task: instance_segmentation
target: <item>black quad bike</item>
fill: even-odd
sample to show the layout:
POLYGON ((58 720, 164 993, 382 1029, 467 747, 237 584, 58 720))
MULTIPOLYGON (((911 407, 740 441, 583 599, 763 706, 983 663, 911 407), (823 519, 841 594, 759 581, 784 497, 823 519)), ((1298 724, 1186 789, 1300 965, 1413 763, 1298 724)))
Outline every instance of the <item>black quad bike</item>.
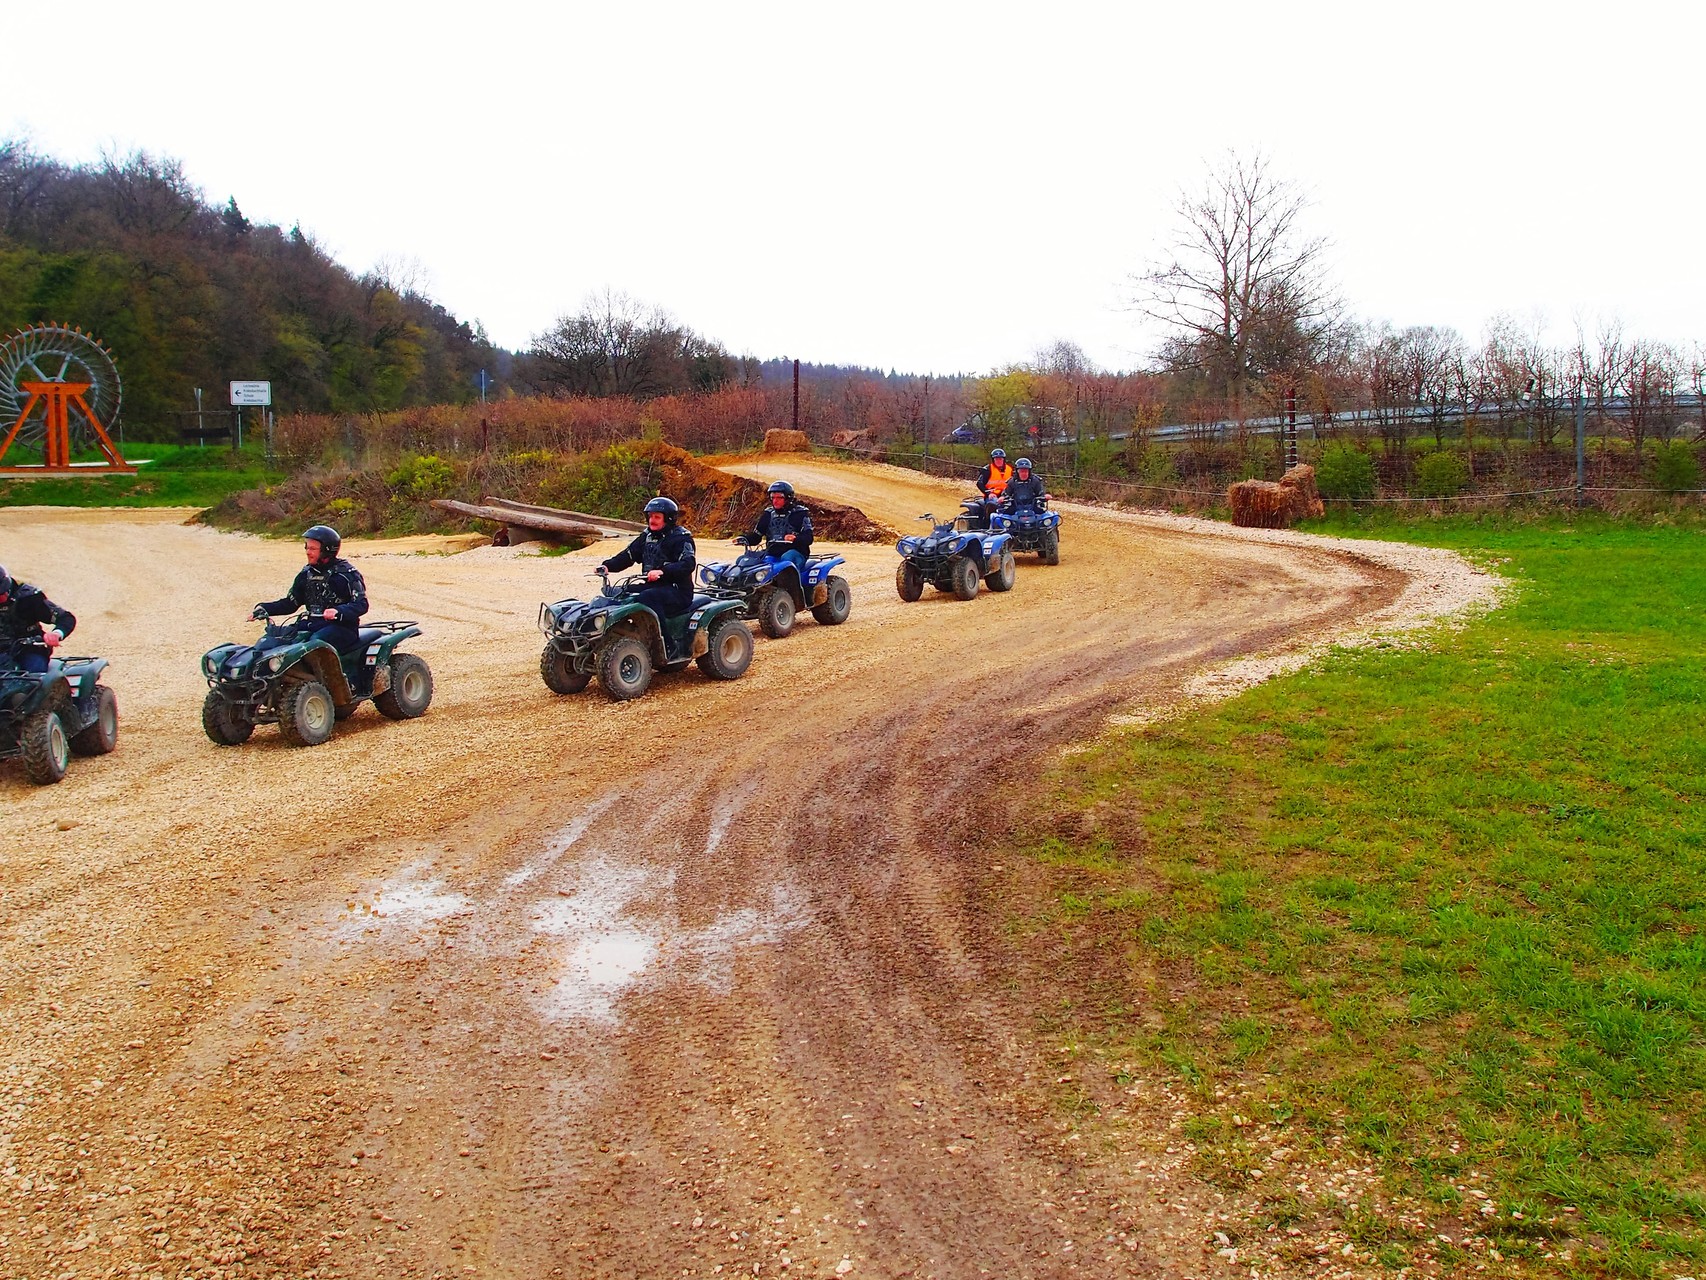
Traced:
POLYGON ((422 634, 414 621, 373 622, 359 628, 359 647, 342 654, 324 640, 307 638, 303 630, 306 613, 282 623, 266 622, 263 638, 255 645, 225 644, 208 651, 201 663, 210 687, 203 706, 202 723, 208 738, 220 745, 239 745, 250 739, 257 724, 277 723, 282 738, 292 746, 316 746, 330 738, 335 722, 344 720, 369 699, 384 716, 397 721, 424 715, 433 697, 433 679, 427 662, 416 654, 396 652, 402 641, 422 634))
POLYGON ((553 692, 566 695, 583 691, 595 674, 608 697, 618 702, 638 698, 648 690, 656 670, 680 671, 692 661, 712 679, 734 680, 745 674, 754 654, 754 641, 746 619, 745 597, 734 592, 696 593, 689 613, 664 618, 635 597, 648 584, 642 574, 612 582, 607 574, 598 574, 603 580, 599 594, 588 601, 570 599, 540 605, 537 625, 546 638, 540 661, 541 678, 553 692))
POLYGON ((24 672, 13 657, 0 650, 0 760, 19 758, 27 777, 36 784, 57 783, 64 777, 72 754, 88 756, 108 754, 116 748, 119 727, 117 699, 112 690, 98 682, 109 663, 103 658, 70 657, 50 659, 45 673, 24 672))
POLYGON ((705 564, 697 571, 702 582, 717 593, 739 593, 744 598, 749 615, 756 618, 765 635, 775 640, 789 635, 799 612, 808 609, 820 625, 839 625, 851 615, 852 592, 846 579, 833 571, 846 562, 842 556, 808 557, 803 578, 796 564, 770 555, 765 545, 742 533, 732 541, 746 549, 735 561, 705 564))
POLYGON ((1010 534, 961 528, 954 522, 937 523, 933 514, 926 513, 918 519, 932 523, 930 534, 900 538, 896 548, 902 558, 896 574, 896 590, 902 600, 910 603, 920 599, 926 582, 945 593, 949 592, 962 601, 976 597, 980 581, 996 592, 1009 591, 1015 583, 1016 569, 1010 534))

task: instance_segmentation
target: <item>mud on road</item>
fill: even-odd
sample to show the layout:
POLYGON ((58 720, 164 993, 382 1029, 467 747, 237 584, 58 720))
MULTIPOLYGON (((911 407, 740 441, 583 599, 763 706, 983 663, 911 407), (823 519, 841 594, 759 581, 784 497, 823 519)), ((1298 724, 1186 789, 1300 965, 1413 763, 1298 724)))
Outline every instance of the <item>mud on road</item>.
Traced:
MULTIPOLYGON (((845 547, 856 603, 849 623, 765 642, 743 681, 665 676, 636 704, 550 695, 537 678, 537 602, 592 589, 584 573, 607 546, 553 559, 493 548, 440 557, 351 545, 380 617, 419 618, 438 693, 425 719, 393 724, 364 707, 323 748, 289 750, 266 728, 244 749, 217 749, 200 734, 198 654, 247 632, 245 613, 295 572, 297 547, 184 525, 184 513, 12 510, 0 514, 5 563, 80 614, 72 649, 108 655, 124 721, 120 750, 41 790, 0 769, 6 823, 0 863, 0 1276, 1177 1275, 1215 1263, 1198 1222, 1178 1231, 1118 1160, 1074 1139, 1050 1108, 1027 988, 1004 933, 1013 882, 998 849, 1008 802, 1060 746, 1118 712, 1164 704, 1208 665, 1330 637, 1398 600, 1411 575, 1323 545, 1265 545, 1072 509, 1058 569, 1024 558, 1011 594, 898 601, 890 547, 845 547)), ((954 507, 958 490, 901 471, 765 458, 730 465, 859 505, 894 527, 954 507)))

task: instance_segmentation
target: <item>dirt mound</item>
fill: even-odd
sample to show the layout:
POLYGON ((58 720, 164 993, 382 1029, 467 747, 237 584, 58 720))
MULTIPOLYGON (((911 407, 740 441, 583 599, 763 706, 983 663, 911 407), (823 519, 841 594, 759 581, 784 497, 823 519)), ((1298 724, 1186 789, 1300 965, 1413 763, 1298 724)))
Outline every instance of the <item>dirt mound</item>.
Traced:
POLYGON ((767 453, 804 453, 810 451, 810 441, 804 432, 790 429, 770 429, 766 431, 763 451, 767 453))
MULTIPOLYGON (((765 484, 708 466, 682 449, 667 444, 652 442, 635 446, 635 452, 653 465, 660 494, 674 499, 683 509, 683 522, 698 535, 722 538, 753 527, 765 504, 765 484)), ((874 521, 857 508, 801 493, 800 500, 811 509, 816 536, 825 540, 855 542, 886 542, 898 534, 874 521)))
POLYGON ((1253 480, 1241 481, 1230 486, 1228 496, 1232 511, 1232 523, 1239 527, 1286 528, 1302 519, 1318 517, 1324 513, 1324 508, 1316 489, 1313 466, 1302 464, 1289 469, 1278 483, 1253 480))

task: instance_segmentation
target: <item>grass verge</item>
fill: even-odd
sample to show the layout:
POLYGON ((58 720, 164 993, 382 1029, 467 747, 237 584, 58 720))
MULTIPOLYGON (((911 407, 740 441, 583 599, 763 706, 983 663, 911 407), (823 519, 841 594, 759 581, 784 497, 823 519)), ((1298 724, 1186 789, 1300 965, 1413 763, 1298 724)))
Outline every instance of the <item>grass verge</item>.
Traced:
POLYGON ((218 446, 199 447, 170 444, 132 444, 127 452, 134 459, 150 459, 136 474, 28 479, 0 479, 0 507, 21 505, 145 507, 152 506, 211 507, 233 493, 280 482, 284 476, 283 468, 267 467, 259 450, 246 448, 240 453, 218 446))
POLYGON ((1111 734, 1096 753, 1074 756, 1054 777, 1049 819, 1027 834, 1031 851, 1048 869, 1054 904, 1031 925, 1058 938, 1086 975, 1062 1021, 1108 1064, 1141 1062, 1176 1075, 1193 1099, 1187 1132, 1197 1173, 1242 1197, 1256 1233, 1325 1213, 1366 1261, 1384 1265, 1621 1275, 1695 1271, 1706 1256, 1706 623, 1706 546, 1697 530, 1596 519, 1382 521, 1348 516, 1326 530, 1429 542, 1488 558, 1521 586, 1510 605, 1422 647, 1344 651, 1220 706, 1159 727, 1111 734), (1368 1167, 1375 1178, 1355 1196, 1321 1198, 1323 1169, 1368 1167))

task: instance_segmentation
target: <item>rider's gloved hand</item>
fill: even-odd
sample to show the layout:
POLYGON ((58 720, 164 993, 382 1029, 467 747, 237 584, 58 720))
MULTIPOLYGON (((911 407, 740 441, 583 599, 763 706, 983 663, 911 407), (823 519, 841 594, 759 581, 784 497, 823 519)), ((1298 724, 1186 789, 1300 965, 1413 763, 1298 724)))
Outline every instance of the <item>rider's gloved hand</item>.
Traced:
POLYGON ((646 577, 646 581, 651 582, 656 582, 661 580, 662 575, 661 570, 654 569, 647 572, 646 577))
POLYGON ((257 604, 249 615, 251 620, 265 620, 270 616, 263 605, 257 604))
POLYGON ((322 613, 322 618, 327 621, 335 621, 338 616, 338 611, 334 608, 326 608, 322 613))
POLYGON ((43 634, 42 638, 44 644, 51 649, 57 647, 62 643, 64 638, 61 632, 56 629, 48 629, 43 634))
POLYGON ((599 576, 603 577, 608 575, 610 571, 605 565, 601 564, 596 566, 594 572, 599 576))

